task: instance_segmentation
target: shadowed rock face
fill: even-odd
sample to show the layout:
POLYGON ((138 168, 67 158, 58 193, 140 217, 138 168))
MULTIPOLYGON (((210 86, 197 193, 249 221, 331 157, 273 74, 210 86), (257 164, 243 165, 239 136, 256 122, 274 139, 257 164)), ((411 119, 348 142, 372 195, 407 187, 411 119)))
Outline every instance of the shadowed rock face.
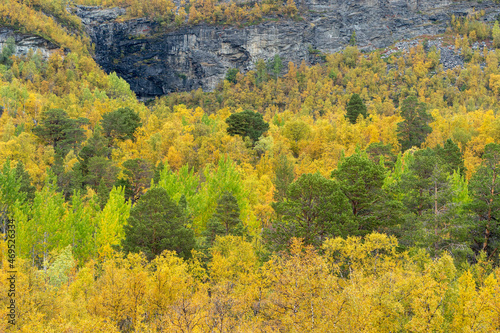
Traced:
POLYGON ((143 19, 137 19, 124 22, 115 22, 116 18, 123 13, 123 9, 111 9, 103 10, 91 7, 79 7, 75 13, 80 17, 95 45, 95 56, 98 63, 108 72, 114 71, 126 80, 139 97, 152 97, 166 94, 170 92, 196 89, 213 90, 230 68, 238 68, 243 72, 253 69, 257 59, 267 60, 279 54, 285 65, 290 61, 298 64, 303 60, 311 64, 317 57, 308 51, 312 48, 327 53, 339 51, 347 45, 352 34, 356 32, 358 47, 367 51, 388 46, 399 40, 424 35, 433 35, 443 33, 448 25, 452 15, 461 16, 475 10, 485 9, 487 19, 493 19, 496 13, 500 12, 500 7, 491 2, 476 3, 470 2, 453 2, 449 0, 413 0, 409 1, 367 0, 296 0, 304 20, 294 21, 282 18, 278 21, 271 21, 245 27, 201 25, 183 27, 174 31, 165 31, 153 22, 143 19))

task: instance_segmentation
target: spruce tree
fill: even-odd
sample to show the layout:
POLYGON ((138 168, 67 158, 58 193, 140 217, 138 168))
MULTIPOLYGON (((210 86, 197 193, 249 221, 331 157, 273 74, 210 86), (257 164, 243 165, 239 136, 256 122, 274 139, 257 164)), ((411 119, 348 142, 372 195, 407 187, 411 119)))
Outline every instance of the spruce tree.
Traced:
POLYGON ((361 98, 358 94, 354 93, 351 97, 348 103, 347 108, 347 112, 346 116, 352 124, 356 124, 359 114, 363 115, 366 119, 367 113, 367 109, 361 98))

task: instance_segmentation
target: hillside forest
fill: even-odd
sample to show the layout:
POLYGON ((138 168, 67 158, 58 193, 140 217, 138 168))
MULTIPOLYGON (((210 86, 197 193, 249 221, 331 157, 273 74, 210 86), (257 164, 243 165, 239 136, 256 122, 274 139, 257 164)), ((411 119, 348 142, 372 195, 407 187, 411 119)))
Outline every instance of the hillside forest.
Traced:
MULTIPOLYGON (((482 12, 455 19, 441 39, 444 45, 461 53, 465 66, 444 70, 437 47, 428 45, 433 36, 425 36, 410 50, 361 52, 354 41, 340 53, 326 54, 311 50, 318 57, 316 65, 284 63, 278 54, 270 61, 258 60, 254 70, 242 74, 234 68, 212 93, 199 90, 172 94, 148 101, 139 101, 126 82, 114 73, 106 74, 92 59, 92 47, 77 18, 68 12, 64 0, 7 0, 0 3, 0 25, 44 37, 62 47, 46 58, 36 51, 17 57, 13 38, 0 52, 0 227, 5 239, 0 245, 0 332, 495 332, 500 330, 500 69, 500 26, 479 21, 482 12), (15 324, 8 323, 11 273, 15 269, 15 324)), ((167 23, 195 24, 192 12, 210 24, 252 23, 259 11, 275 20, 277 11, 295 17, 294 2, 257 4, 252 9, 244 5, 220 4, 221 17, 211 1, 191 1, 172 15, 171 2, 109 1, 81 0, 78 4, 128 7, 124 19, 153 15, 167 23), (232 21, 231 7, 244 15, 232 21)))

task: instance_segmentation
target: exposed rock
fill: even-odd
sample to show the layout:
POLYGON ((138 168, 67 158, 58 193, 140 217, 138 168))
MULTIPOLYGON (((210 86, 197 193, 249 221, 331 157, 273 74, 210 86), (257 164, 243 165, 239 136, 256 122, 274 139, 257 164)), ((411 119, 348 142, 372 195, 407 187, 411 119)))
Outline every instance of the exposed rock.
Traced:
MULTIPOLYGON (((184 26, 174 31, 167 31, 155 23, 142 18, 119 23, 116 18, 123 13, 123 9, 100 9, 93 7, 78 7, 77 11, 95 45, 96 61, 108 72, 114 71, 130 83, 131 87, 139 97, 152 97, 175 91, 191 90, 199 87, 211 91, 224 77, 229 68, 238 68, 243 72, 253 69, 257 59, 270 59, 278 53, 286 66, 289 60, 298 64, 303 60, 309 63, 314 62, 317 57, 308 50, 316 49, 326 53, 338 52, 344 48, 355 30, 359 48, 368 51, 389 46, 397 41, 424 35, 434 35, 443 33, 448 25, 452 15, 459 16, 484 9, 486 13, 485 19, 492 21, 500 11, 500 7, 492 2, 453 2, 449 0, 303 0, 298 2, 304 21, 295 21, 282 18, 278 21, 270 21, 242 28, 233 26, 209 25, 184 26)), ((442 57, 449 51, 442 50, 442 57)))
MULTIPOLYGON (((362 50, 369 51, 394 45, 384 55, 406 50, 423 41, 410 39, 418 36, 442 34, 453 16, 464 16, 474 11, 484 10, 486 14, 481 19, 485 21, 495 20, 500 12, 500 6, 492 2, 457 2, 443 0, 296 0, 303 19, 298 21, 282 18, 244 27, 200 24, 195 26, 183 26, 176 30, 167 30, 156 23, 143 18, 125 21, 117 19, 127 11, 123 8, 104 9, 99 7, 81 6, 72 9, 81 19, 95 46, 95 60, 108 72, 115 72, 126 80, 139 97, 152 97, 166 94, 170 92, 196 89, 213 90, 223 79, 228 69, 237 68, 244 72, 253 69, 259 59, 270 60, 277 54, 281 57, 284 65, 291 61, 298 64, 303 60, 310 64, 319 61, 318 52, 329 53, 340 51, 349 43, 352 33, 356 32, 357 45, 362 50)), ((32 49, 46 58, 60 47, 40 37, 30 34, 21 34, 8 27, 0 27, 0 53, 9 37, 15 37, 16 56, 25 55, 32 49)), ((441 62, 446 70, 464 64, 459 51, 450 46, 442 46, 441 39, 429 40, 429 46, 436 46, 441 55, 441 62)), ((472 48, 483 48, 486 44, 476 44, 472 48)), ((236 0, 243 3, 247 0, 236 0)))
MULTIPOLYGON (((126 9, 122 8, 118 8, 104 9, 100 7, 88 6, 77 6, 74 11, 81 19, 83 24, 88 25, 96 25, 111 21, 126 13, 126 9)), ((73 9, 69 8, 67 9, 71 11, 73 9)))
POLYGON ((6 45, 9 38, 12 37, 14 38, 16 47, 14 55, 18 56, 22 56, 27 55, 31 48, 34 52, 38 51, 42 58, 47 59, 55 51, 60 48, 60 47, 49 41, 41 37, 30 34, 23 34, 16 32, 11 28, 5 27, 0 27, 0 53, 6 45))
MULTIPOLYGON (((443 45, 443 38, 436 38, 431 40, 427 40, 426 44, 427 48, 426 51, 428 51, 434 46, 440 55, 440 62, 443 66, 443 69, 446 70, 451 69, 457 67, 464 67, 464 60, 460 53, 461 53, 461 49, 455 49, 455 46, 443 45)), ((412 39, 414 40, 402 41, 398 42, 393 45, 385 50, 382 54, 382 58, 387 58, 391 55, 399 52, 405 54, 403 53, 408 53, 410 49, 415 47, 425 41, 424 39, 412 39)))

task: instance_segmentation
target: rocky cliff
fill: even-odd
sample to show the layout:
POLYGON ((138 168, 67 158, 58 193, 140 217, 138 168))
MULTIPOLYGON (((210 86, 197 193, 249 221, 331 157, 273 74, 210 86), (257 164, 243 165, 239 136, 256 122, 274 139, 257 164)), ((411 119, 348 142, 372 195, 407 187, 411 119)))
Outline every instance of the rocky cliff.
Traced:
MULTIPOLYGON (((244 72, 254 68, 258 59, 268 60, 278 54, 285 65, 290 61, 298 64, 304 59, 308 64, 317 60, 316 49, 327 54, 342 50, 349 42, 351 35, 355 32, 358 47, 367 51, 388 46, 399 40, 425 35, 443 34, 453 15, 462 16, 473 11, 485 10, 484 20, 494 20, 500 11, 500 6, 490 2, 453 2, 449 0, 296 0, 303 20, 293 20, 282 18, 240 28, 234 26, 208 25, 184 26, 176 30, 167 31, 156 23, 145 19, 122 21, 116 19, 125 13, 124 9, 102 9, 94 7, 77 7, 75 13, 79 16, 94 44, 96 61, 108 72, 115 72, 126 80, 139 97, 147 98, 166 94, 170 92, 197 89, 212 90, 224 77, 228 69, 237 68, 244 72)), ((16 35, 17 46, 27 42, 43 51, 42 40, 30 40, 33 36, 16 35)), ((5 36, 13 32, 0 29, 0 49, 5 36)), ((54 46, 48 43, 45 48, 47 55, 54 46)))
POLYGON ((34 35, 30 34, 26 34, 20 33, 11 28, 7 27, 0 27, 0 53, 3 48, 7 46, 9 38, 13 38, 15 46, 15 55, 20 56, 27 55, 30 49, 35 52, 38 52, 44 59, 48 59, 49 56, 54 52, 60 48, 53 43, 41 37, 34 35))
POLYGON ((89 7, 80 7, 77 11, 95 45, 96 61, 108 72, 114 71, 129 82, 133 90, 141 97, 152 97, 175 91, 191 90, 199 87, 211 91, 224 77, 228 69, 237 68, 244 72, 253 68, 258 59, 269 59, 279 54, 285 65, 289 60, 299 64, 302 60, 311 62, 314 56, 309 50, 314 49, 327 53, 339 51, 348 44, 351 35, 355 30, 358 45, 361 49, 370 50, 388 46, 396 41, 422 35, 444 33, 453 13, 457 16, 465 15, 475 7, 476 11, 484 9, 487 13, 486 19, 491 19, 500 10, 500 6, 490 3, 453 2, 449 0, 302 0, 299 4, 304 21, 282 19, 242 28, 231 26, 212 26, 208 25, 186 26, 174 31, 163 31, 153 22, 143 19, 119 22, 115 20, 122 12, 118 10, 101 10, 89 7))

